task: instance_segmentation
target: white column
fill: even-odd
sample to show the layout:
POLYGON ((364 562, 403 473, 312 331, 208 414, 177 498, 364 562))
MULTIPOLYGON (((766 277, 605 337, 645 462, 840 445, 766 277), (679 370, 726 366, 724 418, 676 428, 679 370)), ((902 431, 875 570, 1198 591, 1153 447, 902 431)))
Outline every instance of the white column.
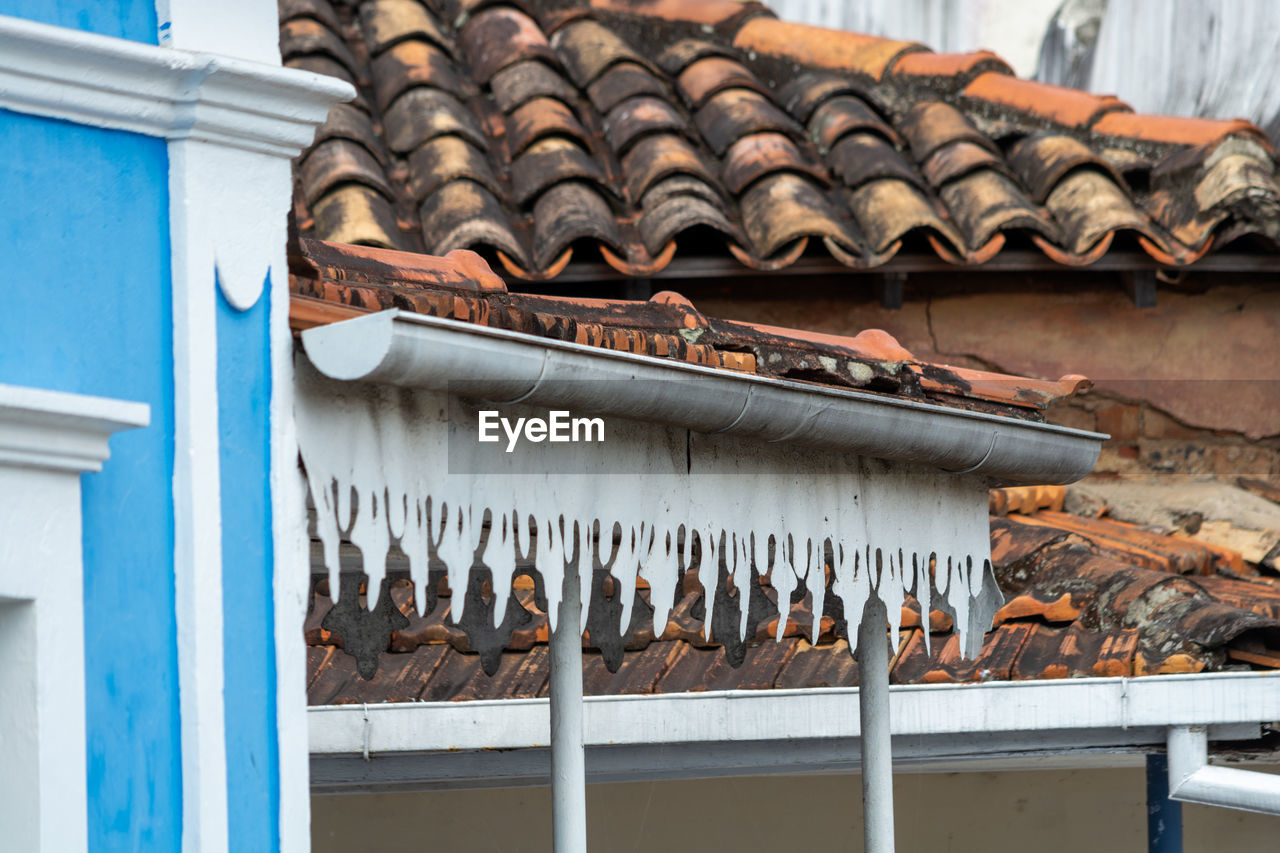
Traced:
POLYGON ((0 384, 0 769, 0 825, 5 849, 32 851, 70 851, 87 849, 87 819, 83 594, 80 473, 98 471, 108 455, 107 438, 116 431, 147 425, 150 411, 146 405, 0 384))
MULTIPOLYGON (((579 568, 576 561, 564 571, 563 592, 556 629, 550 639, 551 776, 553 800, 553 845, 555 853, 583 853, 587 850, 586 822, 585 759, 583 740, 583 687, 580 622, 582 604, 579 580, 579 568)), ((589 539, 585 543, 579 554, 589 554, 589 539)))
POLYGON ((886 609, 879 597, 873 594, 866 604, 858 630, 859 698, 861 732, 864 846, 865 853, 894 853, 894 824, 889 703, 889 652, 886 609))

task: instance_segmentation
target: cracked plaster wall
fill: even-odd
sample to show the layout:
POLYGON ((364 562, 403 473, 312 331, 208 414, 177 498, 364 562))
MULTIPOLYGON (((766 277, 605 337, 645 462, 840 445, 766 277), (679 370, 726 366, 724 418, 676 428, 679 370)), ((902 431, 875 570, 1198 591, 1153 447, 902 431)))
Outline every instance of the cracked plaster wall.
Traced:
POLYGON ((920 359, 1048 378, 1079 372, 1095 381, 1094 392, 1051 409, 1050 419, 1066 425, 1111 433, 1097 470, 1128 474, 1173 473, 1225 476, 1280 476, 1280 293, 1270 281, 1212 286, 1199 293, 1160 289, 1157 308, 1137 310, 1119 286, 1057 286, 1033 279, 1006 281, 938 276, 937 288, 925 279, 899 310, 886 310, 861 291, 845 295, 832 291, 801 299, 695 296, 697 308, 710 315, 851 335, 868 328, 884 328, 920 359))

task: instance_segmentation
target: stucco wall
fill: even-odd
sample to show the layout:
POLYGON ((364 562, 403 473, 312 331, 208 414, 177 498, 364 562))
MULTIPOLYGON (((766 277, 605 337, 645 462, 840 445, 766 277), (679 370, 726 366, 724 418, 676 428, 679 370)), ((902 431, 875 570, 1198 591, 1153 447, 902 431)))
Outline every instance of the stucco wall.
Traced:
POLYGON ((900 310, 884 310, 856 281, 839 289, 815 285, 812 292, 761 290, 724 296, 712 290, 690 293, 696 307, 707 315, 847 335, 872 327, 887 330, 920 359, 1054 379, 1065 373, 1083 373, 1097 384, 1092 393, 1054 411, 1051 418, 1064 425, 1104 431, 1116 437, 1105 447, 1098 471, 1265 477, 1280 475, 1280 380, 1273 365, 1280 364, 1280 296, 1270 281, 1200 277, 1183 292, 1161 288, 1156 308, 1136 309, 1110 273, 1091 276, 919 276, 916 298, 909 298, 900 310))
MULTIPOLYGON (((1144 772, 1139 768, 1107 770, 901 775, 895 781, 898 850, 943 853, 1049 853, 1084 849, 1092 853, 1135 853, 1146 845, 1144 772)), ((747 851, 862 850, 859 777, 842 775, 594 785, 588 789, 589 845, 596 851, 697 851, 701 853, 743 853, 747 851)), ((387 853, 433 850, 532 853, 551 850, 550 790, 546 787, 418 794, 326 796, 312 798, 313 853, 371 850, 387 853)), ((1280 818, 1188 805, 1184 807, 1185 853, 1271 853, 1280 834, 1280 818)))
POLYGON ((112 437, 110 466, 83 480, 85 667, 90 850, 177 850, 180 842, 182 806, 177 651, 175 647, 172 488, 174 426, 167 176, 169 161, 163 140, 0 111, 0 242, 9 284, 0 318, 0 382, 103 396, 151 405, 151 425, 112 437))

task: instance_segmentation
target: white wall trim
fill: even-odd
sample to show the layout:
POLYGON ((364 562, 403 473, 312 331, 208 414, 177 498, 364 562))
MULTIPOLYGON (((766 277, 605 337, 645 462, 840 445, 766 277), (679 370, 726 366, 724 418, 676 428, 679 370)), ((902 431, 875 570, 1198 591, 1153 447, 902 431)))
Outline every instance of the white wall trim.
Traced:
MULTIPOLYGON (((892 734, 896 737, 931 735, 962 736, 981 733, 1050 731, 1267 722, 1280 713, 1280 673, 1215 673, 1211 674, 952 685, 904 685, 891 687, 892 734)), ((592 745, 725 742, 859 737, 858 688, 796 690, 721 691, 643 696, 597 696, 584 699, 585 742, 592 745)), ((520 700, 384 704, 367 706, 368 730, 364 705, 320 706, 309 709, 311 754, 361 753, 366 742, 371 753, 444 750, 516 749, 549 745, 548 700, 520 700)))
POLYGON ((0 818, 6 849, 41 851, 85 850, 88 842, 85 709, 81 473, 99 471, 108 455, 108 439, 112 433, 149 424, 148 405, 0 384, 0 494, 7 496, 0 510, 0 648, 4 663, 0 670, 0 818))
POLYGON ((332 105, 356 96, 350 84, 335 78, 226 57, 153 46, 0 15, 0 108, 172 139, 194 139, 289 159, 307 146, 332 105))
POLYGON ((149 423, 149 407, 145 404, 17 386, 0 384, 0 464, 79 472, 98 471, 109 454, 107 443, 109 436, 119 430, 145 426, 149 423))
MULTIPOLYGON (((1280 712, 1280 674, 1225 673, 1208 675, 892 687, 890 697, 895 770, 909 772, 993 771, 1039 767, 1125 766, 1145 751, 1164 748, 1167 726, 1197 720, 1214 740, 1253 741, 1260 736, 1260 725, 1280 712)), ((587 697, 583 706, 589 782, 607 782, 859 771, 861 758, 857 689, 830 689, 709 692, 692 694, 587 697)), ((546 785, 549 771, 548 700, 524 700, 327 706, 310 709, 313 793, 379 792, 546 785)))
POLYGON ((0 106, 11 110, 178 140, 189 138, 231 146, 289 159, 309 144, 331 106, 356 96, 350 84, 335 78, 237 59, 149 45, 0 15, 0 106))

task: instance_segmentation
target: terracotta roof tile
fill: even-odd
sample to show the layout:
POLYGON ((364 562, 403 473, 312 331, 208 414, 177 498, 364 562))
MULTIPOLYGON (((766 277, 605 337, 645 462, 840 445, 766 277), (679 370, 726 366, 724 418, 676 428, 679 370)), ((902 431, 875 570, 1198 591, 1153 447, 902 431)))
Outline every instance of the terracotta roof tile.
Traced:
POLYGON ((977 77, 962 91, 964 96, 1008 108, 1067 128, 1086 129, 1094 125, 1101 116, 1117 111, 1130 111, 1129 107, 1113 95, 1096 95, 1079 90, 1018 78, 1004 73, 988 72, 977 77))
POLYGON ((1092 130, 1099 134, 1137 139, 1154 142, 1196 146, 1209 144, 1231 135, 1244 135, 1266 140, 1265 133, 1255 125, 1243 119, 1223 120, 1140 114, 1127 111, 1115 111, 1104 115, 1092 124, 1092 130))
MULTIPOLYGON (((291 283, 297 299, 299 327, 350 317, 352 308, 369 311, 395 308, 662 358, 676 358, 774 377, 851 388, 1022 418, 1041 419, 1040 411, 1055 400, 1076 394, 1090 387, 1085 377, 1067 376, 1057 380, 1040 380, 919 361, 886 332, 872 329, 847 337, 703 317, 684 297, 663 291, 646 302, 511 294, 478 254, 460 249, 440 258, 302 239, 290 255, 291 283), (324 303, 335 307, 326 316, 324 303)), ((815 233, 837 239, 850 239, 834 217, 815 218, 790 195, 803 179, 780 171, 756 182, 757 191, 772 198, 758 203, 759 228, 775 230, 770 240, 780 244, 815 233)), ((538 204, 560 204, 563 213, 547 220, 558 230, 542 233, 544 252, 567 251, 574 234, 584 231, 607 243, 615 236, 595 231, 600 221, 587 215, 601 198, 589 185, 567 181, 542 194, 538 204)), ((496 228, 483 205, 462 199, 441 208, 438 219, 457 229, 496 228)), ((445 186, 448 192, 463 190, 482 199, 483 186, 459 180, 445 186)))
POLYGON ((343 77, 359 87, 357 102, 337 108, 296 170, 298 222, 304 233, 331 240, 440 254, 474 248, 518 278, 546 281, 579 257, 600 257, 625 275, 651 276, 680 254, 727 252, 755 270, 780 270, 820 244, 839 262, 858 269, 881 265, 903 249, 929 247, 951 263, 983 264, 1017 234, 1063 265, 1092 264, 1109 250, 1117 233, 1128 232, 1159 263, 1179 266, 1249 235, 1280 245, 1280 195, 1270 143, 1249 123, 1136 115, 1116 99, 1017 79, 993 54, 937 55, 914 43, 782 22, 757 3, 650 0, 465 0, 368 0, 334 7, 328 0, 285 0, 281 6, 281 48, 285 64, 343 77), (580 204, 571 223, 560 223, 567 199, 580 204))

